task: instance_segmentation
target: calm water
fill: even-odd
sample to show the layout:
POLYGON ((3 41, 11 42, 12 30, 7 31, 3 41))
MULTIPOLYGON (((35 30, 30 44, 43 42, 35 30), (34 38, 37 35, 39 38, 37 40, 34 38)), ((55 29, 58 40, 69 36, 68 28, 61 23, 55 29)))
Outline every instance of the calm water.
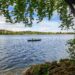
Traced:
POLYGON ((68 40, 73 38, 73 35, 13 35, 15 36, 11 35, 0 35, 0 71, 3 70, 18 68, 26 67, 33 64, 41 63, 45 62, 50 61, 58 60, 62 58, 67 58, 68 56, 68 54, 65 49, 66 49, 66 46, 65 45, 67 41, 68 40), (41 38, 42 40, 38 42, 29 42, 26 40, 31 39, 33 38, 41 38))

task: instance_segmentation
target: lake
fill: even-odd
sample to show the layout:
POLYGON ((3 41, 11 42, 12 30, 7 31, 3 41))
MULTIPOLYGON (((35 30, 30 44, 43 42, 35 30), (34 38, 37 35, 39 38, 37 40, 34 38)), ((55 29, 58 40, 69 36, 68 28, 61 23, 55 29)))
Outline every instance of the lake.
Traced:
POLYGON ((0 71, 14 69, 18 68, 22 68, 27 67, 33 64, 38 64, 46 62, 53 61, 61 59, 68 58, 69 55, 68 54, 66 50, 67 47, 66 44, 68 40, 73 38, 74 36, 75 35, 67 34, 57 34, 55 35, 0 35, 0 71), (27 40, 31 39, 33 38, 37 38, 42 39, 41 41, 33 42, 28 42, 27 40))

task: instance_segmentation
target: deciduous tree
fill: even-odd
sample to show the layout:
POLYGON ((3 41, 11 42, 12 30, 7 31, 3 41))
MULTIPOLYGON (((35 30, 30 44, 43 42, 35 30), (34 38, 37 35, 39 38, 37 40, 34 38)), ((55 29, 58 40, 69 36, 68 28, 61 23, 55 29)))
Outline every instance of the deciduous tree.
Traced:
POLYGON ((74 16, 70 13, 70 10, 71 10, 73 14, 75 14, 74 11, 75 13, 73 5, 74 4, 73 1, 75 0, 0 0, 0 14, 2 14, 6 17, 6 21, 9 22, 14 23, 18 22, 22 22, 26 24, 26 25, 30 25, 32 24, 36 14, 37 18, 38 23, 39 22, 43 20, 43 19, 47 17, 49 20, 50 20, 52 16, 54 11, 57 11, 58 14, 62 23, 60 27, 63 28, 69 28, 74 26, 73 21, 74 16), (9 9, 10 6, 14 7, 13 8, 13 9, 11 12, 9 9), (68 2, 70 1, 71 3, 68 2), (70 6, 70 9, 69 8, 70 6))

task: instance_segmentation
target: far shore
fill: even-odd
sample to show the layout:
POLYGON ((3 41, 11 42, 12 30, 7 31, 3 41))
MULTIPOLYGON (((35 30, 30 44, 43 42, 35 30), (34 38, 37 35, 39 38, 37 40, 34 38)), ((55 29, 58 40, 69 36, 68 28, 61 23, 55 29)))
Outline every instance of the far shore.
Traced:
POLYGON ((14 31, 4 30, 0 30, 0 35, 44 35, 57 34, 75 34, 75 32, 43 32, 31 31, 14 31))

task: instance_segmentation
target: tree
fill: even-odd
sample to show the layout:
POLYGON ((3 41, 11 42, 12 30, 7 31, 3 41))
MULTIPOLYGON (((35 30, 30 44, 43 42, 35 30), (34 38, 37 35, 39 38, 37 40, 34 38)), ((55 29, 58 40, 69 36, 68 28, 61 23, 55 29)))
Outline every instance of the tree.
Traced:
POLYGON ((67 44, 68 48, 67 50, 70 56, 70 60, 71 59, 75 61, 75 38, 73 39, 68 40, 67 44))
MULTIPOLYGON (((0 12, 2 15, 3 13, 6 18, 6 21, 9 22, 14 23, 18 22, 22 22, 26 24, 27 25, 31 25, 32 24, 35 17, 35 15, 36 15, 38 19, 37 19, 39 23, 41 21, 46 17, 50 20, 52 16, 54 11, 57 11, 58 15, 59 13, 60 19, 62 23, 60 27, 63 28, 69 28, 74 26, 73 22, 73 18, 74 18, 72 14, 70 14, 68 5, 71 5, 67 2, 65 2, 69 0, 67 0, 0 0, 0 12), (11 11, 7 9, 11 6, 13 7, 13 10, 11 11)), ((68 1, 72 1, 74 0, 70 0, 68 1)))
POLYGON ((65 1, 69 6, 70 7, 73 14, 75 17, 75 7, 74 9, 75 0, 65 0, 65 1))

